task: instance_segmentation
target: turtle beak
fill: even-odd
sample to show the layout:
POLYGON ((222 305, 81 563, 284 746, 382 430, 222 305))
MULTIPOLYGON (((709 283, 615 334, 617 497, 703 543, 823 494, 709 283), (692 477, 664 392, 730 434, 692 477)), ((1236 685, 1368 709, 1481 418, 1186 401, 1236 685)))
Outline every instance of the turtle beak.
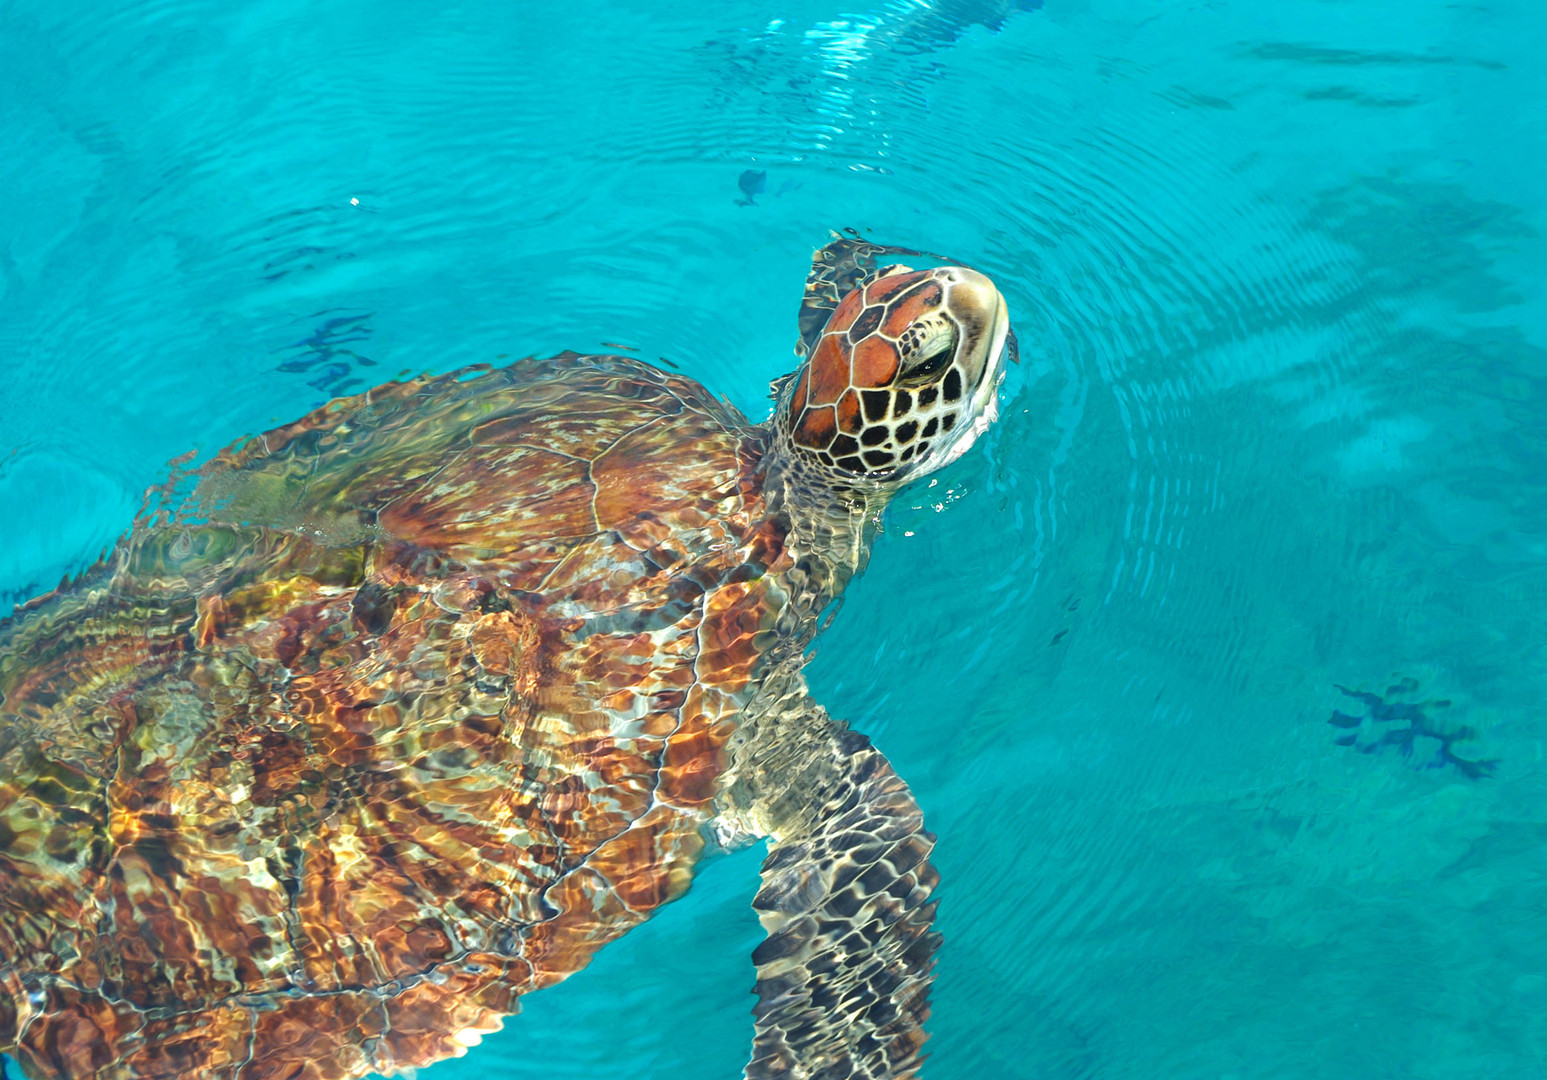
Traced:
POLYGON ((1007 306, 1003 296, 987 276, 968 268, 950 267, 938 272, 950 282, 946 304, 951 315, 962 328, 963 336, 957 363, 967 374, 967 383, 971 387, 965 412, 955 430, 955 437, 924 461, 919 472, 931 471, 958 459, 998 417, 997 392, 1005 373, 1005 359, 1019 360, 1010 325, 1007 306))
POLYGON ((938 272, 950 283, 946 301, 947 310, 963 331, 961 355, 958 362, 964 369, 969 383, 975 390, 972 397, 975 404, 979 403, 979 393, 985 386, 995 387, 1003 374, 1003 362, 1007 353, 1018 360, 1018 351, 1013 347, 1006 302, 988 276, 967 268, 951 267, 938 272))

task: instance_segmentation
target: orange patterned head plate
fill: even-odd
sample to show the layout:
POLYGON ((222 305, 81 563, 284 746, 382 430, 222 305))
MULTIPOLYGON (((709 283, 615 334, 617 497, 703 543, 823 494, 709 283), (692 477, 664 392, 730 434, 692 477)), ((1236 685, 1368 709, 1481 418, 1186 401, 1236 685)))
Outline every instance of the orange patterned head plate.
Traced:
POLYGON ((849 293, 834 311, 780 412, 794 447, 829 470, 846 476, 899 481, 930 471, 961 454, 992 419, 1009 326, 1004 300, 987 276, 959 266, 919 271, 895 265, 867 284, 849 293))

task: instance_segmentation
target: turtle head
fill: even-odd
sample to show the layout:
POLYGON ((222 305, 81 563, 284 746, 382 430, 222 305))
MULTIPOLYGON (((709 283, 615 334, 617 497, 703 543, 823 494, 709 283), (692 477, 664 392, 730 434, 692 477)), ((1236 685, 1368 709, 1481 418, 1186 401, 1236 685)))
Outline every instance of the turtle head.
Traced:
POLYGON ((964 453, 997 415, 996 391, 1001 378, 1010 329, 1005 301, 988 277, 968 268, 950 266, 920 271, 897 265, 847 295, 834 311, 805 364, 780 399, 776 413, 777 426, 794 451, 841 483, 863 480, 894 486, 935 470, 964 453))

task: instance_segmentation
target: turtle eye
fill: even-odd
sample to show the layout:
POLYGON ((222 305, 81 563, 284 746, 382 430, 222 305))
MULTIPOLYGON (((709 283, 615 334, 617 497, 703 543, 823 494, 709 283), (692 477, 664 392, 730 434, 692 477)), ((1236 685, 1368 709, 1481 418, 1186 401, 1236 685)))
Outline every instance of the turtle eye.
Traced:
POLYGON ((955 351, 958 335, 953 323, 941 317, 927 317, 915 323, 906 330, 899 341, 903 369, 897 384, 904 386, 919 386, 934 380, 948 365, 955 351))
POLYGON ((953 351, 952 343, 947 341, 933 353, 910 367, 899 381, 903 385, 920 385, 930 381, 947 367, 953 351))

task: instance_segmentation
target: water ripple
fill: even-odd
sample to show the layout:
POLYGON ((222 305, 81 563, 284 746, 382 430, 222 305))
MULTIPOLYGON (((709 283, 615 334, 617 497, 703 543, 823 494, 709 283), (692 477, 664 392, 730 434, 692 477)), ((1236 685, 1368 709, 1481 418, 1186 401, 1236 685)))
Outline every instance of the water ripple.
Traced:
MULTIPOLYGON (((1547 1011, 1540 933, 1510 937, 1515 962, 1475 943, 1534 919, 1511 909, 1539 871, 1512 825, 1536 813, 1547 515, 1541 207, 1531 201, 1535 45, 1510 14, 1381 3, 1352 10, 943 0, 719 5, 711 12, 629 2, 539 9, 146 0, 92 12, 16 0, 0 10, 0 133, 28 153, 0 158, 0 188, 19 212, 0 225, 0 349, 18 361, 0 391, 1 599, 46 586, 96 554, 174 455, 217 447, 378 378, 567 348, 621 348, 674 364, 760 419, 769 379, 788 370, 806 255, 833 227, 964 258, 992 273, 1009 299, 1023 353, 984 445, 894 504, 870 571, 854 585, 810 672, 822 702, 878 739, 922 799, 941 838, 945 934, 930 1076, 1303 1076, 1345 1061, 1348 1075, 1508 1075, 1547 1011), (1424 770, 1327 727, 1345 688, 1398 686, 1413 677, 1498 771, 1424 770), (1422 971, 1399 964, 1415 940, 1439 958, 1422 971), (738 181, 765 173, 754 199, 738 181)), ((645 1059, 673 1076, 725 1076, 741 1066, 750 864, 706 870, 686 923, 669 914, 603 957, 605 981, 555 987, 474 1058, 526 1076, 645 1059), (717 1016, 701 1047, 660 1017, 717 1016), (645 986, 621 1023, 607 993, 620 983, 645 986), (698 918, 737 956, 707 960, 698 918)))

